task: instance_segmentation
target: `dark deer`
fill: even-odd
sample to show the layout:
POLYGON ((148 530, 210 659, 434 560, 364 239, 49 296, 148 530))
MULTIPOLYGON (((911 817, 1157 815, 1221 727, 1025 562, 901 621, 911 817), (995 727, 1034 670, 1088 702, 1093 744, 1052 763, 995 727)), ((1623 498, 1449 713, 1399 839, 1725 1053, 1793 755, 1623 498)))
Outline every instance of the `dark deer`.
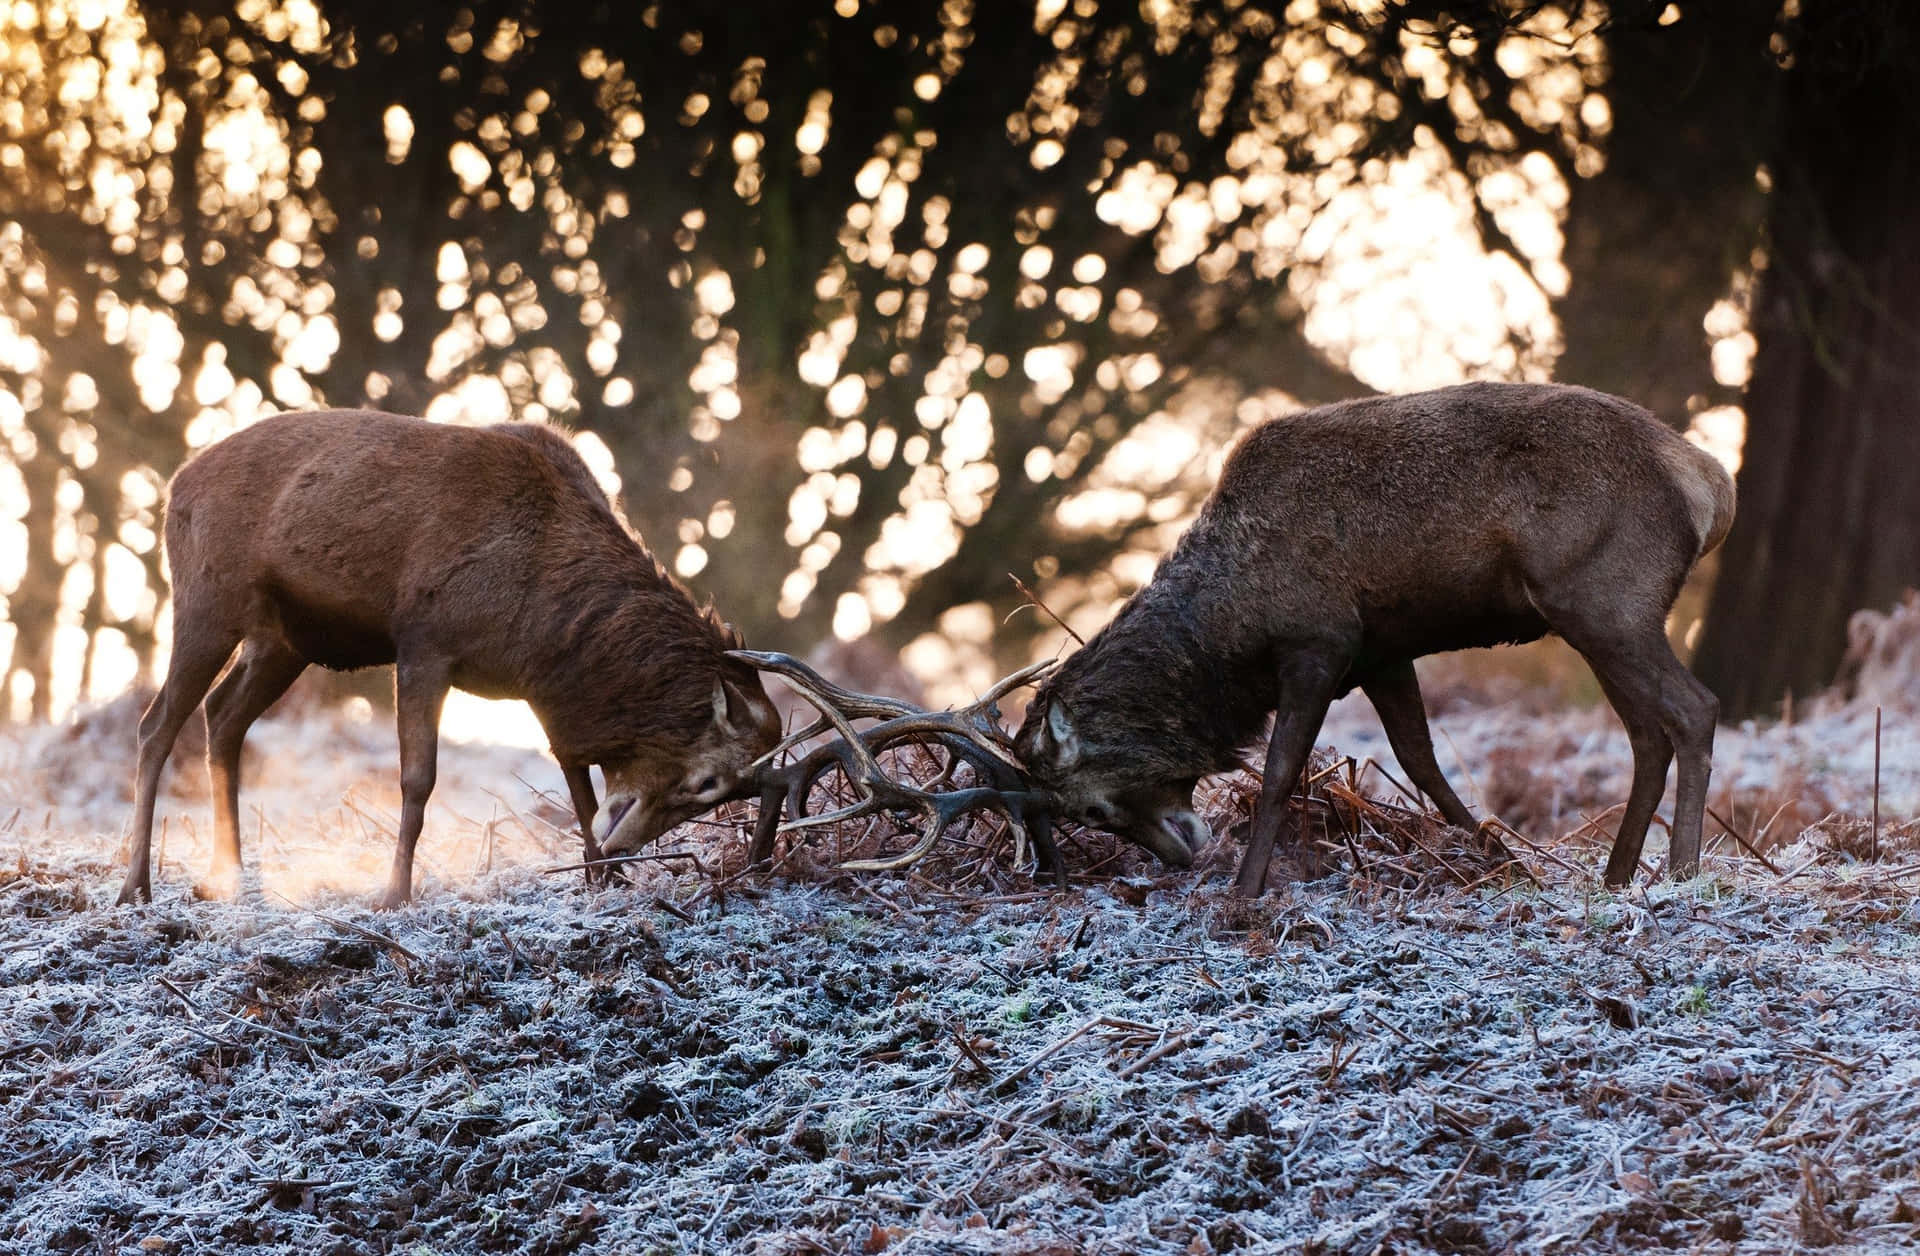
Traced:
POLYGON ((1634 754, 1633 782, 1605 874, 1613 887, 1630 881, 1674 755, 1680 759, 1669 869, 1682 878, 1696 871, 1718 702, 1672 654, 1664 622, 1688 569, 1723 539, 1734 515, 1734 484, 1718 463, 1635 404, 1579 387, 1485 383, 1329 405, 1266 423, 1244 438, 1190 529, 1118 616, 1040 686, 1015 743, 1037 784, 1056 793, 1059 814, 1123 835, 1174 866, 1188 866, 1209 830, 1190 807, 1198 777, 1229 769, 1277 708, 1253 830, 1236 881, 1240 893, 1259 893, 1285 809, 1331 701, 1357 686, 1372 700, 1400 765, 1452 825, 1475 824, 1437 766, 1412 660, 1428 653, 1561 636, 1587 659, 1628 732, 1634 754))
POLYGON ((589 862, 640 847, 674 825, 752 788, 750 765, 778 740, 779 720, 755 670, 726 656, 739 637, 669 577, 620 519, 578 455, 554 430, 526 423, 470 428, 370 412, 344 411, 269 418, 224 439, 187 463, 170 483, 165 537, 173 591, 173 643, 166 681, 140 722, 133 843, 121 903, 151 897, 149 852, 157 783, 180 728, 205 696, 215 828, 213 867, 202 896, 230 895, 239 873, 238 770, 245 732, 310 663, 338 670, 394 663, 403 803, 392 875, 382 905, 397 906, 411 895, 413 853, 436 774, 437 726, 445 694, 455 686, 486 697, 526 699, 540 720, 571 792, 589 862), (608 807, 599 820, 589 767, 598 764, 606 778, 608 807))

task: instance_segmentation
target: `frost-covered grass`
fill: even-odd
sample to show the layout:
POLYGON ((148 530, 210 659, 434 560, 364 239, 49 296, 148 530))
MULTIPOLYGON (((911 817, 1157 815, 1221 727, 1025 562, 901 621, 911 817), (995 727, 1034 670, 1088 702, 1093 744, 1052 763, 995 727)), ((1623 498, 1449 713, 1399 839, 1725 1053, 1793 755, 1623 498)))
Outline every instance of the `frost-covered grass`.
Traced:
MULTIPOLYGON (((1721 732, 1714 807, 1768 855, 1772 871, 1724 840, 1698 880, 1607 894, 1591 881, 1605 845, 1583 826, 1626 795, 1626 742, 1605 712, 1535 715, 1464 709, 1440 721, 1479 797, 1518 821, 1521 870, 1498 871, 1474 838, 1383 810, 1335 811, 1315 875, 1248 905, 1226 895, 1241 782, 1209 795, 1222 838, 1199 870, 1168 875, 1090 838, 1069 845, 1075 889, 1042 894, 984 837, 906 878, 835 875, 821 846, 768 881, 742 872, 739 834, 691 827, 671 843, 702 861, 640 865, 632 886, 597 891, 541 869, 576 857, 551 763, 518 751, 449 746, 421 855, 420 904, 377 914, 397 790, 390 729, 327 714, 263 722, 247 765, 249 893, 232 905, 194 903, 185 888, 206 862, 203 786, 168 799, 168 851, 154 906, 114 909, 131 714, 0 741, 0 1005, 0 1251, 668 1251, 1322 1251, 1901 1250, 1920 1240, 1920 953, 1915 721, 1890 709, 1882 726, 1882 859, 1867 864, 1860 817, 1871 809, 1871 710, 1855 703, 1793 727, 1721 732)), ((1346 712, 1328 730, 1341 751, 1392 760, 1346 712)))

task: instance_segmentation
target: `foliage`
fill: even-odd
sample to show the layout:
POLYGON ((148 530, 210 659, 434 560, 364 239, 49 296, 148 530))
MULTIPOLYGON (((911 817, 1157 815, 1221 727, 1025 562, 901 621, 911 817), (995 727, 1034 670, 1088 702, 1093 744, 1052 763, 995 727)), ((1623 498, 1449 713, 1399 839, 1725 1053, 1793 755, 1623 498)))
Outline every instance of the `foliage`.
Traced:
MULTIPOLYGON (((663 559, 710 590, 754 638, 883 624, 902 642, 957 600, 1011 601, 1003 572, 1085 573, 1179 517, 1249 387, 1320 399, 1361 389, 1341 360, 1357 338, 1338 307, 1358 294, 1352 241, 1395 187, 1443 189, 1507 263, 1499 292, 1560 285, 1555 232, 1513 233, 1515 213, 1598 162, 1605 114, 1584 103, 1605 72, 1582 6, 1041 4, 1017 19, 956 0, 908 4, 560 5, 501 0, 444 10, 364 3, 49 3, 12 12, 0 123, 1 420, 23 482, 29 570, 9 604, 25 666, 50 647, 66 563, 91 564, 87 621, 150 635, 160 593, 154 538, 157 486, 185 454, 267 408, 370 404, 439 416, 553 418, 595 435, 612 451, 633 518, 663 559), (1205 389, 1217 426, 1123 483, 1102 468, 1130 434, 1205 389), (109 565, 146 564, 145 600, 106 607, 109 565), (1055 510, 1092 490, 1099 509, 1055 510)), ((1552 324, 1521 318, 1498 343, 1440 348, 1496 374, 1543 370, 1552 324)), ((1109 579, 1084 590, 1102 605, 1122 588, 1109 579)))

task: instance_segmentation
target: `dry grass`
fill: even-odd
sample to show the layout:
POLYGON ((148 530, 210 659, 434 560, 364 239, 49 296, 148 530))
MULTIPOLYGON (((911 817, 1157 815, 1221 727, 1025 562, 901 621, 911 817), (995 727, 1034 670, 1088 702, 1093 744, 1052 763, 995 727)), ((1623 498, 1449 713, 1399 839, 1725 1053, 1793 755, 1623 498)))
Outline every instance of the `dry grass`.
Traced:
POLYGON ((421 856, 423 903, 386 915, 365 906, 384 876, 394 795, 391 732, 326 714, 263 724, 250 763, 249 895, 236 904, 192 904, 182 883, 204 863, 204 803, 176 796, 155 906, 112 909, 127 753, 112 720, 0 739, 0 771, 32 800, 0 819, 0 1250, 303 1252, 1482 1252, 1908 1250, 1920 1245, 1920 729, 1886 695, 1878 861, 1870 833, 1872 708, 1844 702, 1795 727, 1722 730, 1712 803, 1772 864, 1716 841, 1697 880, 1607 894, 1594 877, 1628 772, 1624 739, 1603 710, 1535 716, 1466 705, 1440 719, 1443 762, 1505 821, 1464 833, 1407 801, 1352 719, 1329 730, 1357 760, 1322 753, 1295 807, 1303 835, 1261 901, 1225 893, 1256 788, 1244 773, 1209 782, 1200 802, 1219 836, 1196 869, 1171 874, 1102 834, 1067 834, 1073 890, 1049 894, 1016 867, 1004 824, 979 818, 902 876, 854 876, 837 864, 902 842, 883 819, 785 844, 771 879, 744 869, 744 812, 682 830, 622 888, 595 891, 548 869, 577 859, 555 769, 518 752, 449 747, 421 856))

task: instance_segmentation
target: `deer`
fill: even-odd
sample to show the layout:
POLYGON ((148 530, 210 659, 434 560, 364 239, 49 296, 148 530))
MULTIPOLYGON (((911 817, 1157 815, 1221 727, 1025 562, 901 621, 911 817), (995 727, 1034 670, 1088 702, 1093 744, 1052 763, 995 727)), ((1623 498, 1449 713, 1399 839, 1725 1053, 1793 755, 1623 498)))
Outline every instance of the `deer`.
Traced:
POLYGON ((1578 386, 1481 382, 1406 395, 1359 398, 1269 420, 1241 439, 1190 527, 1113 619, 1039 684, 1014 743, 1034 788, 1052 795, 1056 814, 1124 837, 1173 867, 1188 867, 1211 833, 1191 805, 1199 778, 1232 769, 1272 715, 1262 786, 1234 889, 1258 896, 1293 792, 1332 701, 1357 687, 1371 700, 1400 767, 1450 824, 1473 830, 1476 821, 1439 769, 1413 660, 1429 654, 1560 636, 1587 660, 1628 734, 1635 767, 1604 878, 1614 888, 1630 882, 1674 757, 1679 758, 1668 870, 1678 879, 1696 874, 1718 702, 1672 652, 1665 621, 1689 569, 1723 540, 1734 518, 1734 481, 1715 459, 1633 402, 1578 386))
POLYGON ((211 874, 194 891, 203 899, 231 896, 241 871, 238 814, 240 752, 249 728, 312 663, 338 671, 393 664, 402 803, 390 880, 379 905, 393 909, 411 899, 413 857, 435 781, 439 716, 449 688, 528 702, 547 735, 579 822, 590 880, 612 858, 644 846, 672 827, 757 787, 751 766, 778 740, 781 722, 756 670, 728 654, 743 645, 740 635, 667 574, 628 526, 567 439, 551 427, 526 422, 467 427, 369 411, 340 410, 271 416, 222 439, 188 460, 170 480, 163 537, 172 586, 173 642, 164 682, 140 720, 130 857, 119 903, 151 900, 150 849, 157 787, 179 730, 203 700, 215 825, 211 874), (599 807, 590 768, 603 773, 607 805, 599 807))

